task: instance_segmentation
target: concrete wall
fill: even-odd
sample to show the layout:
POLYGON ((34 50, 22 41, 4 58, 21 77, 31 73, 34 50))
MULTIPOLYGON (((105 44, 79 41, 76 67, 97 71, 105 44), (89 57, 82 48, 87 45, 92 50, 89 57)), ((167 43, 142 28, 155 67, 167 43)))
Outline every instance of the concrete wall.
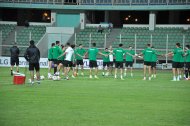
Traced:
POLYGON ((56 26, 59 27, 77 27, 79 25, 80 21, 80 14, 78 13, 69 13, 71 14, 65 13, 57 13, 56 16, 56 26))

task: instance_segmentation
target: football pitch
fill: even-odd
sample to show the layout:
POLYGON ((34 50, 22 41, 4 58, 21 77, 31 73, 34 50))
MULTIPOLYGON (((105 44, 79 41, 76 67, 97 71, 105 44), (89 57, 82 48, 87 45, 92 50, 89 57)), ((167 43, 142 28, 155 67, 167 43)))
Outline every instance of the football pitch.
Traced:
MULTIPOLYGON (((41 75, 46 76, 45 80, 43 80, 39 86, 36 82, 33 86, 27 83, 23 85, 13 85, 13 78, 10 74, 10 68, 4 68, 0 67, 0 126, 190 126, 190 81, 182 80, 178 82, 174 82, 170 81, 172 78, 171 70, 158 71, 157 78, 153 79, 150 81, 142 81, 142 69, 136 70, 134 72, 134 77, 126 77, 125 80, 115 79, 112 77, 114 76, 106 77, 101 76, 101 72, 99 72, 99 79, 88 79, 88 71, 85 71, 85 77, 79 76, 75 79, 55 81, 47 79, 47 73, 47 69, 41 69, 41 75)), ((27 72, 27 76, 26 83, 29 78, 29 72, 27 72)), ((24 72, 24 68, 19 71, 24 72)))

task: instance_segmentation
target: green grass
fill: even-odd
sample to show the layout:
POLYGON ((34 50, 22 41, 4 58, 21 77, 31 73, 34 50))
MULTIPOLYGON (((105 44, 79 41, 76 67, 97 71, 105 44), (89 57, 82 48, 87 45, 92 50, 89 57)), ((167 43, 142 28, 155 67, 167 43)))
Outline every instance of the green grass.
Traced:
MULTIPOLYGON (((129 77, 123 81, 119 79, 116 80, 111 77, 105 78, 99 75, 100 79, 89 79, 88 76, 82 77, 78 77, 75 79, 57 81, 47 80, 42 81, 40 85, 36 84, 32 86, 28 84, 22 85, 13 85, 12 83, 13 77, 10 76, 9 68, 0 68, 0 126, 190 126, 190 81, 186 81, 174 82, 170 81, 172 76, 170 71, 158 71, 158 75, 157 78, 150 81, 142 81, 142 70, 135 70, 134 76, 133 78, 129 77)), ((41 72, 44 76, 47 69, 42 69, 41 72)), ((25 70, 22 68, 21 72, 25 70)))

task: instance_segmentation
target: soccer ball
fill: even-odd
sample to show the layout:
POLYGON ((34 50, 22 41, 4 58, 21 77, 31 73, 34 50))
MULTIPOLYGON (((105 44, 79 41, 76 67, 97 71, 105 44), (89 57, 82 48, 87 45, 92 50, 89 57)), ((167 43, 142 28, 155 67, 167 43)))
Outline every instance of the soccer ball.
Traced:
POLYGON ((61 76, 54 76, 51 78, 55 81, 62 79, 59 77, 61 76))
POLYGON ((57 76, 57 80, 60 80, 61 79, 60 76, 57 76))
POLYGON ((28 79, 28 82, 31 83, 32 82, 31 79, 28 79))
POLYGON ((52 79, 53 76, 52 75, 48 75, 48 79, 52 79))
POLYGON ((34 78, 35 80, 37 77, 35 73, 34 78))
POLYGON ((40 80, 44 80, 46 78, 43 76, 44 75, 40 76, 40 80))

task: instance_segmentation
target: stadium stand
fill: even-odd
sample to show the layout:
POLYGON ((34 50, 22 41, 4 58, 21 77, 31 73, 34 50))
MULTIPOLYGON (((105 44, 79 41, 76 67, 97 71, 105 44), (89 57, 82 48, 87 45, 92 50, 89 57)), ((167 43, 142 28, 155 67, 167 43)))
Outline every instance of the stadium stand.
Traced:
POLYGON ((174 28, 164 27, 158 27, 153 31, 151 31, 147 28, 149 27, 143 27, 139 28, 135 27, 128 27, 126 28, 122 28, 121 32, 121 36, 116 36, 116 40, 113 44, 113 47, 117 47, 118 45, 118 43, 122 43, 126 46, 124 47, 128 47, 129 45, 134 47, 135 45, 135 33, 136 35, 136 48, 141 49, 145 48, 146 45, 144 44, 148 43, 152 43, 156 48, 161 49, 166 49, 167 37, 167 33, 168 35, 168 49, 172 49, 175 45, 176 42, 178 42, 182 43, 184 38, 183 37, 184 35, 185 39, 185 43, 189 43, 190 41, 190 30, 185 30, 182 28, 178 28, 172 27, 174 28))
MULTIPOLYGON (((33 41, 37 42, 42 38, 46 31, 46 27, 44 26, 31 26, 29 27, 25 27, 20 31, 18 32, 17 30, 17 34, 16 41, 18 46, 20 46, 22 47, 19 47, 20 51, 20 56, 23 56, 26 49, 28 45, 28 43, 30 39, 35 40, 33 41), (30 37, 30 32, 31 34, 31 39, 30 37)), ((3 41, 5 41, 10 34, 12 32, 16 31, 16 25, 9 25, 5 24, 7 25, 0 25, 0 29, 1 28, 3 32, 2 31, 3 35, 3 41)), ((4 56, 8 56, 10 53, 10 48, 3 48, 3 54, 4 56)), ((8 43, 11 44, 13 43, 8 43)))
POLYGON ((4 41, 9 35, 13 30, 14 32, 14 30, 16 26, 17 25, 7 24, 0 24, 0 31, 2 31, 2 40, 4 41))
POLYGON ((98 48, 104 48, 105 36, 106 33, 107 37, 105 38, 109 38, 109 34, 110 34, 107 29, 104 29, 102 34, 99 32, 98 32, 96 27, 86 27, 85 29, 80 31, 78 35, 77 33, 76 43, 77 45, 79 44, 83 44, 85 48, 86 47, 89 47, 89 44, 90 40, 92 44, 94 42, 96 43, 98 48), (91 35, 91 41, 90 38, 90 33, 91 35))
POLYGON ((22 46, 28 45, 28 41, 30 40, 30 32, 31 34, 31 39, 35 41, 36 42, 38 42, 45 33, 46 29, 46 27, 44 26, 31 26, 27 28, 26 26, 22 31, 18 33, 17 38, 17 43, 20 45, 24 45, 22 46))

